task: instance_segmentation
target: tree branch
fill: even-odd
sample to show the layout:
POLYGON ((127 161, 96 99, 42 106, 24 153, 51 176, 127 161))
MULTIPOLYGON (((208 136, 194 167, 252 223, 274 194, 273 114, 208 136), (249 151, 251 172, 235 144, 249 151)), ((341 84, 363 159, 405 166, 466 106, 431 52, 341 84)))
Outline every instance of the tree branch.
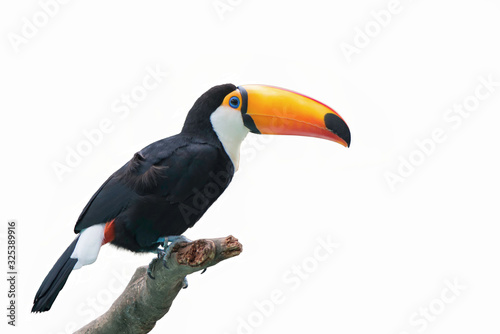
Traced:
POLYGON ((202 239, 187 243, 182 243, 175 246, 167 261, 168 270, 162 265, 162 259, 154 259, 152 265, 152 273, 155 279, 149 278, 147 274, 147 266, 139 267, 131 279, 124 291, 113 304, 108 311, 76 332, 77 334, 88 333, 118 333, 122 334, 131 333, 147 333, 151 331, 158 320, 162 318, 169 310, 173 301, 182 287, 182 281, 185 276, 212 266, 226 259, 239 255, 242 251, 242 246, 235 237, 229 236, 225 238, 202 239))

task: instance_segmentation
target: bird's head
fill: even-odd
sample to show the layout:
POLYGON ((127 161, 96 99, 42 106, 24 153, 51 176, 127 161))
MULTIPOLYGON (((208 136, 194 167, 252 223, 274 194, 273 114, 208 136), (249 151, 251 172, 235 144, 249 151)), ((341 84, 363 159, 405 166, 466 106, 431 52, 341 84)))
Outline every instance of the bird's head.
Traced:
POLYGON ((239 148, 242 141, 248 133, 282 135, 295 135, 322 138, 336 142, 346 147, 350 146, 351 137, 349 127, 336 111, 322 103, 304 95, 288 90, 271 86, 259 85, 245 85, 236 87, 232 83, 213 87, 199 98, 189 113, 182 132, 189 132, 193 134, 203 132, 214 132, 237 168, 235 160, 239 160, 239 148))

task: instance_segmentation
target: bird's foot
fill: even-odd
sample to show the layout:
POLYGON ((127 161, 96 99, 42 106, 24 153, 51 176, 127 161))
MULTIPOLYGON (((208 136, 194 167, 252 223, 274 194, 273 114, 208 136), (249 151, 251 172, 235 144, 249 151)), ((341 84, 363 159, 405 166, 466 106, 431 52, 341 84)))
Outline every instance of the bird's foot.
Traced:
POLYGON ((169 269, 167 264, 167 260, 170 256, 175 246, 181 243, 187 243, 192 242, 191 240, 182 235, 178 236, 166 236, 168 237, 158 239, 158 242, 163 242, 164 251, 163 258, 163 263, 165 267, 165 268, 169 269))
POLYGON ((154 280, 155 278, 152 273, 153 264, 154 260, 152 260, 149 265, 147 270, 147 274, 150 278, 154 280))
MULTIPOLYGON (((163 248, 158 248, 152 252, 157 254, 157 258, 162 258, 163 265, 166 269, 170 269, 167 264, 167 260, 170 256, 175 245, 182 243, 188 243, 192 241, 181 234, 180 236, 171 236, 159 238, 156 243, 163 243, 163 248)), ((148 276, 152 279, 156 279, 152 274, 153 264, 153 260, 149 265, 147 271, 148 276)), ((186 277, 183 280, 183 289, 188 288, 188 283, 186 277)))
MULTIPOLYGON (((165 252, 162 248, 158 248, 156 249, 151 251, 151 252, 156 254, 158 259, 162 258, 163 260, 163 265, 168 269, 166 266, 165 262, 164 257, 166 253, 165 252)), ((155 260, 151 261, 148 267, 147 272, 148 276, 152 279, 156 279, 155 278, 152 274, 153 262, 155 260)))
POLYGON ((164 249, 160 248, 159 248, 154 251, 157 255, 157 258, 161 258, 165 256, 166 253, 165 253, 164 249))

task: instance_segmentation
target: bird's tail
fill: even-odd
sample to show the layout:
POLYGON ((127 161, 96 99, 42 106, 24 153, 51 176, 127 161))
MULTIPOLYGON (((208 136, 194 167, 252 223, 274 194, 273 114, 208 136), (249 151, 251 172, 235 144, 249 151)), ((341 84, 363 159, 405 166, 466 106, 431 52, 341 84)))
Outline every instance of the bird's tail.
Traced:
POLYGON ((78 235, 75 239, 61 256, 50 271, 42 283, 35 297, 33 306, 31 312, 44 312, 50 310, 50 309, 58 294, 65 284, 78 259, 74 258, 70 258, 75 248, 80 235, 78 235))

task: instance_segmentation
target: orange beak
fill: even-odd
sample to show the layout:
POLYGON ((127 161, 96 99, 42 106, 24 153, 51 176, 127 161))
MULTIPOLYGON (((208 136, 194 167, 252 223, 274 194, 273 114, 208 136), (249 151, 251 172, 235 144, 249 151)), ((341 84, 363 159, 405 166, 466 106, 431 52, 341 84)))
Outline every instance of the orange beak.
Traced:
POLYGON ((320 102, 301 94, 288 90, 270 86, 258 85, 246 85, 238 87, 241 97, 241 111, 245 125, 252 133, 263 134, 294 135, 322 138, 336 142, 346 147, 350 147, 351 136, 348 126, 338 113, 331 108, 320 102))

